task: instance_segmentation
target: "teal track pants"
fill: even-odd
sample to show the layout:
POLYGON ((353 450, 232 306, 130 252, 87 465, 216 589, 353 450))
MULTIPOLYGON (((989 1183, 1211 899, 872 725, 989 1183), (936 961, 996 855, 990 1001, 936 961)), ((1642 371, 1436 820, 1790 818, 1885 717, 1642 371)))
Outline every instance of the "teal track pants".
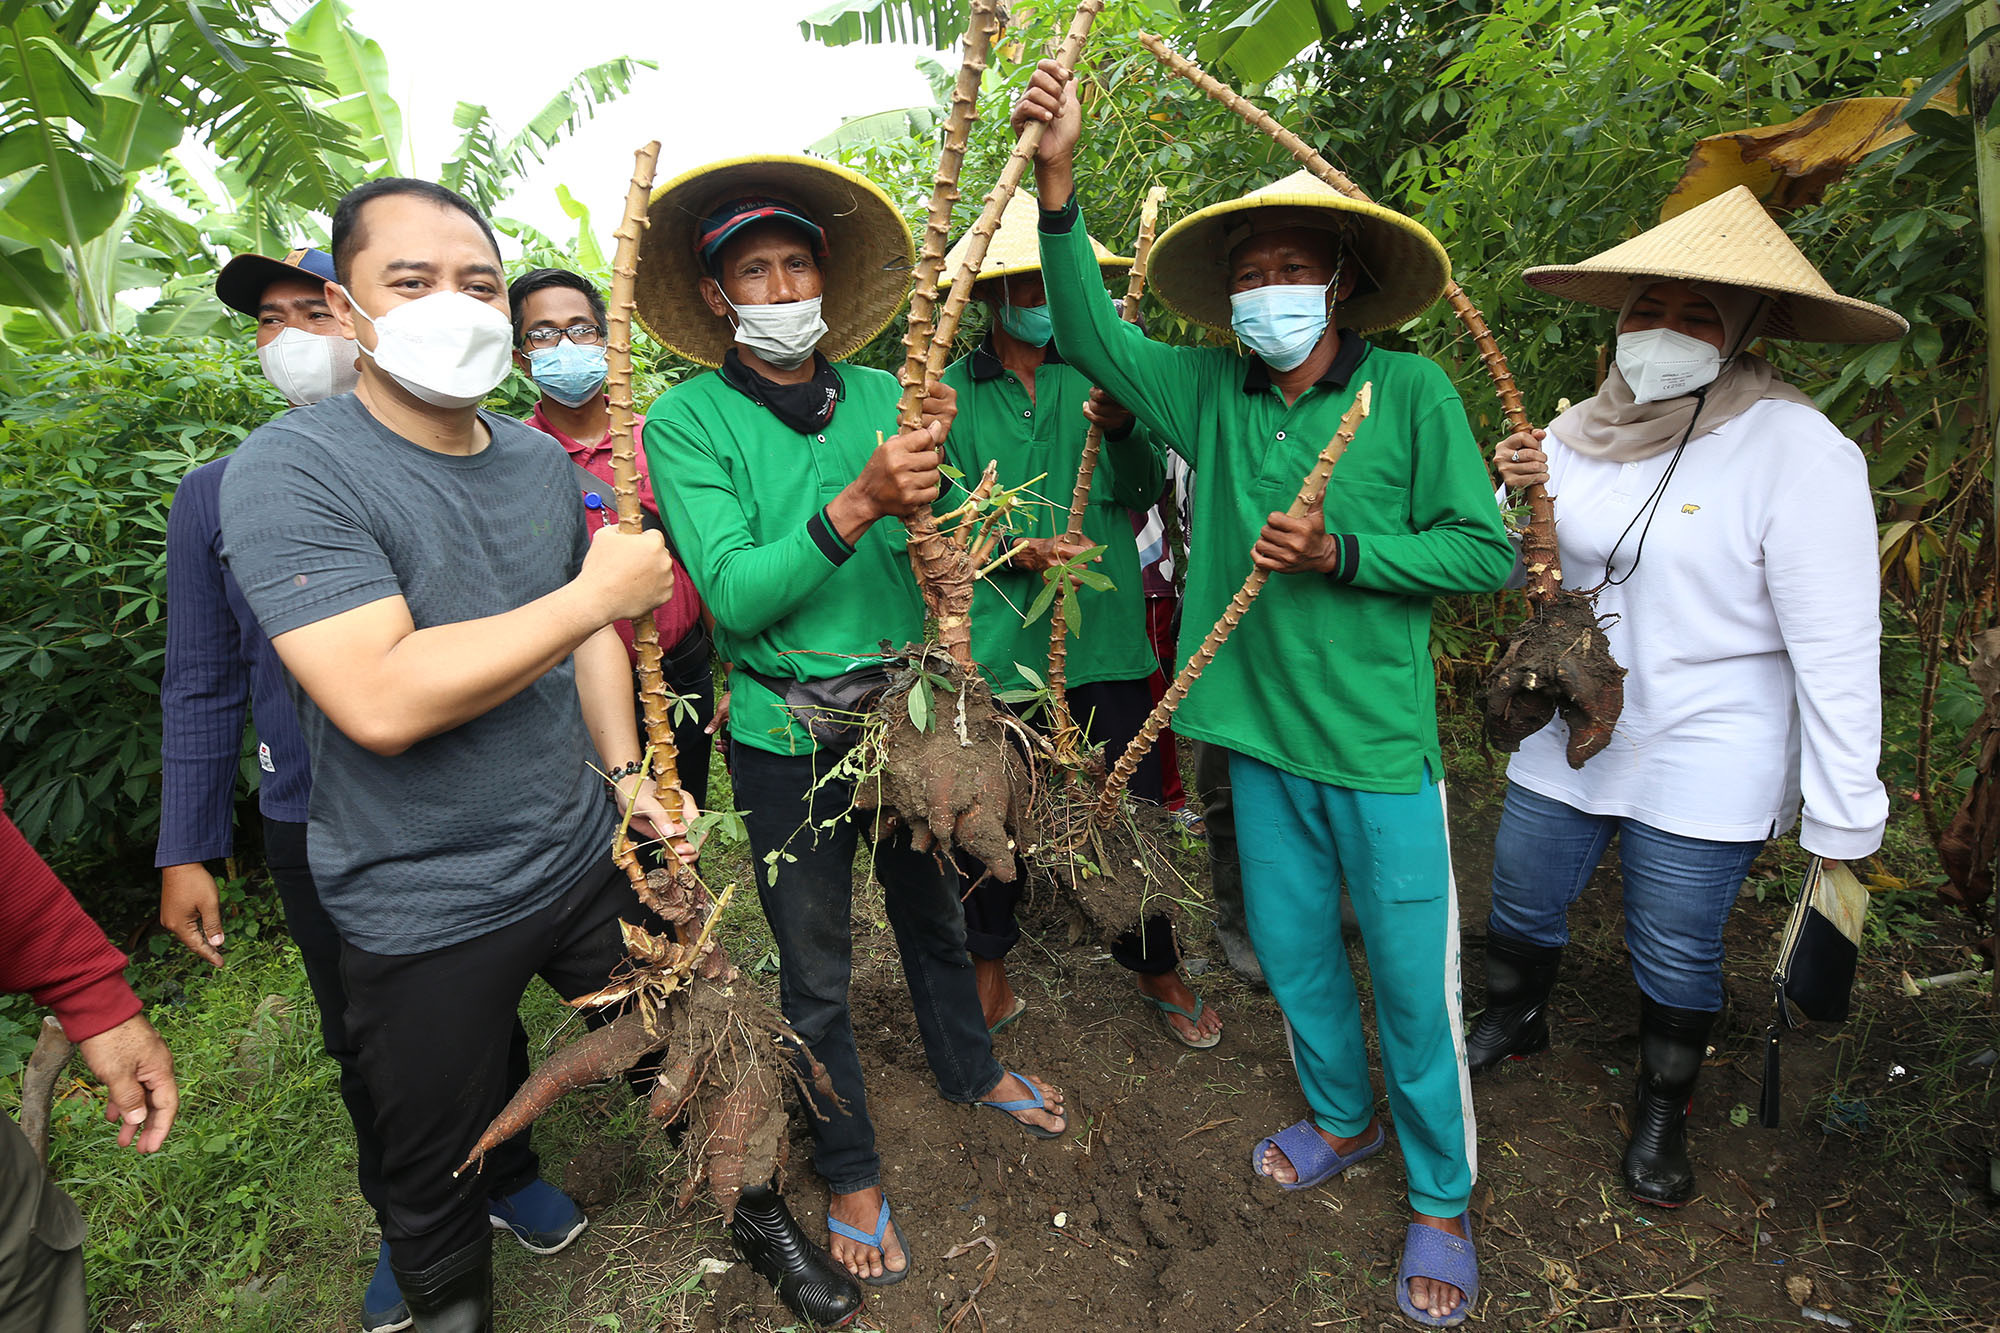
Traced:
POLYGON ((1420 1214, 1453 1218, 1466 1211, 1476 1170, 1475 1125, 1462 1033, 1457 895, 1451 868, 1443 788, 1434 783, 1413 794, 1370 793, 1306 779, 1232 752, 1231 768, 1249 937, 1289 1026, 1294 1062, 1315 1123, 1336 1136, 1358 1136, 1376 1113, 1357 995, 1341 935, 1339 896, 1344 878, 1366 948, 1389 1100, 1406 1167, 1411 1205, 1420 1214))

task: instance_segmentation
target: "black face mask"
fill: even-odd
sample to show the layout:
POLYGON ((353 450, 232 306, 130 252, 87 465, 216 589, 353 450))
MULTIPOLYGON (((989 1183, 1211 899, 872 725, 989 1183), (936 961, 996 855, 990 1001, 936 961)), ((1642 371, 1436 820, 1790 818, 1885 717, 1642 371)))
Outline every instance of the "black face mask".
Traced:
POLYGON ((814 352, 814 373, 810 380, 795 384, 779 384, 744 366, 736 347, 726 351, 721 374, 726 383, 769 410, 782 422, 795 431, 808 434, 822 430, 831 422, 837 404, 844 395, 844 386, 831 362, 821 354, 814 352))

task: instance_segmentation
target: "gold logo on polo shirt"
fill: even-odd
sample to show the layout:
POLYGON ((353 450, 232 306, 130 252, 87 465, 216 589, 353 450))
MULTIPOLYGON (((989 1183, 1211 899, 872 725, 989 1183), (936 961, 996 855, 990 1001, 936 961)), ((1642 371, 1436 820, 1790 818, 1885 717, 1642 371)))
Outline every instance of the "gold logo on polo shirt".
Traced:
POLYGON ((1700 508, 1699 504, 1689 504, 1682 505, 1680 512, 1684 514, 1695 514, 1700 508))

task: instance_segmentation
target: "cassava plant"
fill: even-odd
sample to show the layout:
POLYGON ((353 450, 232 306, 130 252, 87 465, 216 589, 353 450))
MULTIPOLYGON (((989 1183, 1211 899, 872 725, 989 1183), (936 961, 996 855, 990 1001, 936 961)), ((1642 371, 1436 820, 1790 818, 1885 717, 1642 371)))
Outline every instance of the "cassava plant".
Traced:
MULTIPOLYGON (((633 880, 636 895, 674 929, 670 939, 621 922, 632 967, 628 974, 572 1004, 595 1010, 622 1003, 628 1011, 555 1053, 540 1065, 481 1136, 459 1170, 474 1167, 492 1148, 528 1126, 567 1092, 622 1073, 656 1051, 669 1050, 649 1103, 649 1115, 664 1124, 691 1113, 698 1147, 678 1199, 685 1207, 704 1178, 727 1222, 744 1185, 768 1182, 783 1165, 785 1114, 779 1094, 787 1078, 836 1102, 826 1073, 788 1026, 760 1002, 713 935, 734 886, 712 900, 695 873, 670 855, 670 868, 644 871, 621 826, 614 855, 633 880)), ((607 332, 614 471, 622 530, 640 529, 632 423, 630 335, 639 248, 659 146, 655 141, 638 150, 623 218, 617 232, 607 332)), ((648 615, 633 620, 653 774, 664 800, 678 812, 681 794, 655 626, 648 615)))
MULTIPOLYGON (((1560 712, 1570 727, 1567 760, 1576 769, 1608 744, 1622 708, 1624 670, 1613 660, 1590 593, 1563 589, 1556 537, 1554 497, 1540 483, 1527 488, 1524 498, 1531 518, 1522 545, 1532 617, 1510 640, 1507 650, 1488 682, 1485 704, 1486 735, 1500 749, 1511 752, 1560 712)), ((1371 197, 1304 140, 1149 32, 1139 40, 1164 64, 1268 136, 1318 178, 1344 195, 1366 201, 1371 197)), ((1516 433, 1532 429, 1517 384, 1481 313, 1454 280, 1443 295, 1471 337, 1499 395, 1506 420, 1516 433)))
MULTIPOLYGON (((1081 735, 1067 707, 1066 668, 1069 596, 1057 595, 1051 611, 1051 638, 1047 680, 1052 729, 1058 759, 1073 761, 1081 749, 1081 735)), ((1166 194, 1164 187, 1152 186, 1144 200, 1121 312, 1125 321, 1137 323, 1160 206, 1166 194)), ((1103 429, 1093 422, 1086 433, 1069 510, 1065 536, 1070 544, 1082 536, 1082 525, 1102 445, 1103 429)), ((1052 574, 1064 580, 1063 587, 1070 587, 1067 570, 1059 569, 1052 574)))
MULTIPOLYGON (((982 862, 992 877, 1009 883, 1016 877, 1029 775, 1015 738, 1023 731, 996 708, 989 687, 973 663, 970 622, 975 580, 999 535, 994 516, 1016 492, 995 492, 991 467, 947 529, 927 504, 907 520, 909 559, 937 628, 938 650, 915 649, 876 705, 875 748, 881 779, 864 797, 876 812, 878 833, 903 824, 919 849, 962 850, 982 862), (954 701, 920 726, 907 701, 920 686, 934 693, 933 676, 954 701)), ((1019 142, 969 234, 969 248, 942 308, 936 301, 943 251, 973 106, 955 94, 925 232, 902 373, 898 428, 906 433, 921 426, 921 401, 937 383, 950 353, 962 313, 999 221, 1033 154, 1039 126, 1019 142)), ((975 69, 983 65, 997 18, 990 0, 974 0, 966 42, 967 64, 956 87, 976 89, 975 69)), ((1066 69, 1073 67, 1104 0, 1082 0, 1056 58, 1066 69)))

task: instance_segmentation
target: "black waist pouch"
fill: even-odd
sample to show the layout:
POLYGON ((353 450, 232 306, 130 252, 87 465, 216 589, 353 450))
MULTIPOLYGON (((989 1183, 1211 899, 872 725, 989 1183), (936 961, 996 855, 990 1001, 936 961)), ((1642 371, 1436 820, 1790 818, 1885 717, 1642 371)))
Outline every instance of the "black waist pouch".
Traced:
POLYGON ((832 677, 807 681, 773 678, 737 665, 734 669, 773 692, 820 746, 854 745, 860 738, 861 725, 876 697, 890 684, 887 666, 874 664, 832 677))

